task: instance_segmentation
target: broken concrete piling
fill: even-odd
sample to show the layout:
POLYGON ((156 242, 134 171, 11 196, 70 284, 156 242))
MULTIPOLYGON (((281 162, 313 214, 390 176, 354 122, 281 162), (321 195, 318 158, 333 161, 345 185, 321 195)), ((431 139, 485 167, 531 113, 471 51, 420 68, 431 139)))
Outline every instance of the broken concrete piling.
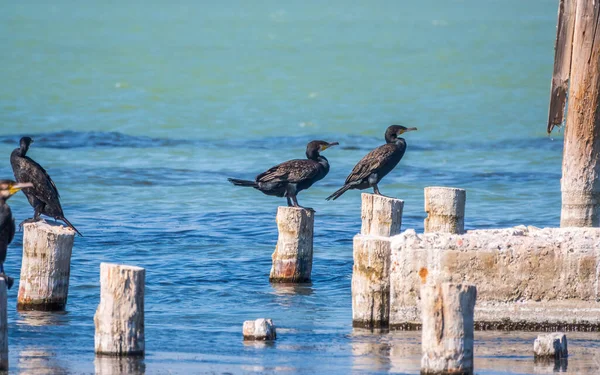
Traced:
POLYGON ((72 229, 61 225, 48 223, 42 220, 38 222, 24 224, 23 247, 23 256, 19 286, 17 308, 19 310, 58 311, 63 311, 67 303, 70 272, 70 263, 75 233, 72 229))
POLYGON ((390 285, 389 278, 391 243, 390 238, 358 235, 354 237, 353 254, 354 262, 351 287, 352 291, 352 319, 354 327, 363 328, 387 328, 389 324, 390 299, 390 285))
POLYGON ((270 274, 270 282, 299 283, 310 282, 311 278, 313 251, 314 210, 297 207, 279 207, 276 218, 279 234, 276 248, 272 256, 272 266, 270 274))
POLYGON ((374 194, 362 193, 361 196, 362 200, 361 211, 362 222, 361 229, 361 235, 367 235, 389 237, 400 233, 401 229, 402 218, 404 202, 402 200, 374 194))
POLYGON ((463 189, 444 187, 426 187, 424 191, 424 198, 425 211, 428 215, 424 222, 425 232, 439 232, 460 234, 464 233, 464 221, 466 197, 466 191, 463 189))
POLYGON ((94 317, 95 327, 95 350, 96 354, 120 356, 143 356, 145 351, 144 306, 145 280, 145 269, 138 267, 105 263, 101 263, 100 275, 101 293, 100 302, 94 317))
POLYGON ((473 374, 474 310, 477 295, 477 288, 473 285, 450 283, 426 284, 421 287, 422 347, 421 374, 473 374))
POLYGON ((398 199, 377 195, 363 193, 361 214, 362 218, 361 234, 355 236, 353 243, 353 254, 354 262, 352 278, 352 298, 353 326, 361 328, 387 328, 389 324, 390 300, 390 286, 389 277, 391 246, 390 237, 400 232, 402 219, 403 201, 398 199))

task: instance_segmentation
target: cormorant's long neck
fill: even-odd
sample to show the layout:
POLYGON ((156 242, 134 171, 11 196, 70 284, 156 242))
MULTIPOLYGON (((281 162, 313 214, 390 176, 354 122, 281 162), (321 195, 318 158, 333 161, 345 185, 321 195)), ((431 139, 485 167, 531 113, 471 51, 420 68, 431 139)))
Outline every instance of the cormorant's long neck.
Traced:
POLYGON ((311 160, 318 161, 321 156, 320 157, 319 151, 315 149, 311 149, 306 151, 306 157, 311 160))
POLYGON ((327 172, 328 174, 330 167, 328 160, 328 159, 323 156, 319 155, 317 161, 324 169, 326 174, 327 172))
POLYGON ((25 157, 28 150, 28 147, 24 145, 21 145, 20 147, 15 150, 17 155, 21 157, 25 157))
POLYGON ((406 146, 406 142, 404 138, 400 138, 400 137, 396 139, 394 143, 399 146, 406 146))

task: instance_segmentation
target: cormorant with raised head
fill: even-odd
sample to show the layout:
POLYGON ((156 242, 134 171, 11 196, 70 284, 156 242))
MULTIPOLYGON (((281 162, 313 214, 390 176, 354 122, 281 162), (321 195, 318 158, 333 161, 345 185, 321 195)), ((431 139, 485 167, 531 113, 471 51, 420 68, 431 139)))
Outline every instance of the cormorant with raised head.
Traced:
POLYGON ((32 187, 32 183, 19 183, 9 180, 0 180, 0 275, 4 275, 9 290, 13 284, 14 280, 6 275, 4 269, 4 263, 6 259, 8 246, 13 240, 15 232, 15 224, 10 207, 7 203, 7 200, 18 191, 25 187, 32 187))
POLYGON ((370 152, 358 162, 346 180, 344 186, 327 198, 327 200, 336 199, 350 189, 357 189, 362 190, 373 186, 374 194, 381 195, 378 185, 382 178, 395 168, 402 158, 406 150, 406 141, 399 136, 406 132, 418 130, 415 127, 409 128, 398 125, 392 125, 387 128, 385 135, 386 144, 375 149, 370 152))
POLYGON ((81 234, 65 217, 60 202, 60 196, 55 184, 43 167, 26 155, 30 145, 34 141, 29 137, 23 137, 20 141, 20 147, 15 149, 11 154, 10 160, 15 178, 19 183, 31 182, 33 187, 23 189, 23 191, 34 210, 34 214, 33 218, 23 221, 20 225, 26 223, 39 221, 42 214, 64 222, 81 236, 81 234))
POLYGON ((327 175, 330 168, 328 160, 319 153, 331 147, 339 144, 336 142, 330 143, 323 141, 316 140, 308 143, 306 149, 306 155, 307 159, 295 159, 279 164, 260 174, 252 181, 229 178, 230 182, 237 186, 253 187, 267 195, 282 197, 286 196, 288 206, 300 207, 297 200, 297 194, 301 191, 307 189, 327 175))

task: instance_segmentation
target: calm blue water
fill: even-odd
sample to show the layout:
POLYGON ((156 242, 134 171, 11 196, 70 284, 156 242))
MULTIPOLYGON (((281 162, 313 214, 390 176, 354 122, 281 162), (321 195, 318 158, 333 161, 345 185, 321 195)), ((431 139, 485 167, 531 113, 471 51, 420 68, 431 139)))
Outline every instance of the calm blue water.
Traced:
MULTIPOLYGON (((360 229, 360 193, 351 191, 334 203, 323 199, 338 188, 351 168, 366 152, 382 143, 385 128, 393 122, 420 128, 406 136, 409 148, 400 166, 379 185, 383 193, 405 199, 404 227, 422 230, 424 186, 442 185, 468 188, 467 228, 481 228, 519 225, 554 226, 559 224, 562 135, 545 136, 557 8, 557 1, 544 0, 380 2, 234 2, 216 3, 185 1, 118 4, 114 2, 0 2, 0 156, 0 176, 12 177, 8 156, 23 134, 36 139, 29 154, 47 168, 61 192, 65 214, 86 236, 75 240, 67 314, 19 314, 15 312, 16 288, 10 293, 10 361, 14 373, 240 373, 322 373, 419 372, 418 335, 370 335, 352 331, 350 284, 352 264, 352 238, 360 229), (278 162, 303 156, 306 143, 314 138, 340 142, 341 147, 325 151, 332 166, 330 176, 299 196, 300 203, 317 210, 313 285, 293 288, 270 285, 267 280, 276 239, 275 211, 286 201, 228 185, 227 177, 250 178, 278 162), (140 364, 93 361, 93 315, 99 300, 99 262, 120 262, 147 268, 146 320, 147 356, 140 364), (273 346, 245 345, 240 338, 243 320, 271 316, 279 327, 279 339, 273 346)), ((531 356, 478 354, 479 367, 484 374, 531 373, 531 356)), ((13 276, 19 275, 22 242, 19 234, 10 249, 6 267, 13 276)), ((9 201, 18 221, 32 214, 22 194, 9 201)), ((579 342, 586 347, 598 347, 589 337, 579 342)), ((577 367, 584 359, 574 356, 570 365, 577 367)))

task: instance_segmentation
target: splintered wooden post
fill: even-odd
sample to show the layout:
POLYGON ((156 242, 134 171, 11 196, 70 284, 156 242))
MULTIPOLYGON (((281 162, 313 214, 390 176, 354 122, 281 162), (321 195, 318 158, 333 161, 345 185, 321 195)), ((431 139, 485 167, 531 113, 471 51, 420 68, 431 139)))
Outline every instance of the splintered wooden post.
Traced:
POLYGON ((8 355, 8 333, 7 310, 7 285, 6 281, 4 277, 0 277, 0 371, 8 371, 8 367, 9 362, 8 355))
POLYGON ((474 310, 477 294, 476 286, 472 285, 449 283, 421 285, 422 331, 422 349, 421 374, 473 374, 474 319, 474 310))
POLYGON ((309 282, 311 277, 313 250, 314 211, 307 209, 296 207, 279 207, 276 218, 279 234, 276 248, 272 256, 272 266, 270 274, 270 282, 299 283, 309 282))
POLYGON ((105 263, 101 263, 100 275, 101 291, 100 302, 94 317, 95 327, 95 354, 100 354, 120 356, 142 356, 145 352, 144 315, 145 269, 138 267, 105 263))
POLYGON ((365 193, 361 193, 362 201, 361 213, 362 219, 361 234, 366 235, 382 236, 387 237, 393 236, 400 233, 402 220, 404 201, 379 195, 365 193))
POLYGON ((24 224, 23 247, 23 256, 19 286, 17 308, 19 310, 56 311, 64 311, 67 303, 70 272, 70 263, 75 233, 72 229, 61 225, 48 223, 44 221, 24 224))
MULTIPOLYGON (((600 74, 600 16, 600 1, 576 0, 575 13, 563 18, 566 27, 570 27, 570 22, 574 22, 571 58, 567 116, 565 128, 561 186, 562 198, 561 227, 600 227, 600 74)), ((568 0, 563 3, 565 13, 573 13, 573 0, 568 0)), ((571 43, 570 38, 566 38, 562 43, 571 43)), ((559 22, 559 40, 561 30, 559 22)), ((557 49, 561 47, 557 43, 557 49)))
POLYGON ((425 232, 439 232, 459 234, 464 233, 464 222, 466 195, 466 191, 463 189, 443 187, 426 187, 424 191, 425 199, 425 210, 428 215, 425 221, 425 232))
POLYGON ((359 235, 355 235, 354 240, 354 248, 353 252, 354 262, 352 278, 352 301, 353 327, 362 328, 387 328, 389 324, 390 302, 390 286, 389 273, 391 253, 391 243, 390 238, 359 235))

